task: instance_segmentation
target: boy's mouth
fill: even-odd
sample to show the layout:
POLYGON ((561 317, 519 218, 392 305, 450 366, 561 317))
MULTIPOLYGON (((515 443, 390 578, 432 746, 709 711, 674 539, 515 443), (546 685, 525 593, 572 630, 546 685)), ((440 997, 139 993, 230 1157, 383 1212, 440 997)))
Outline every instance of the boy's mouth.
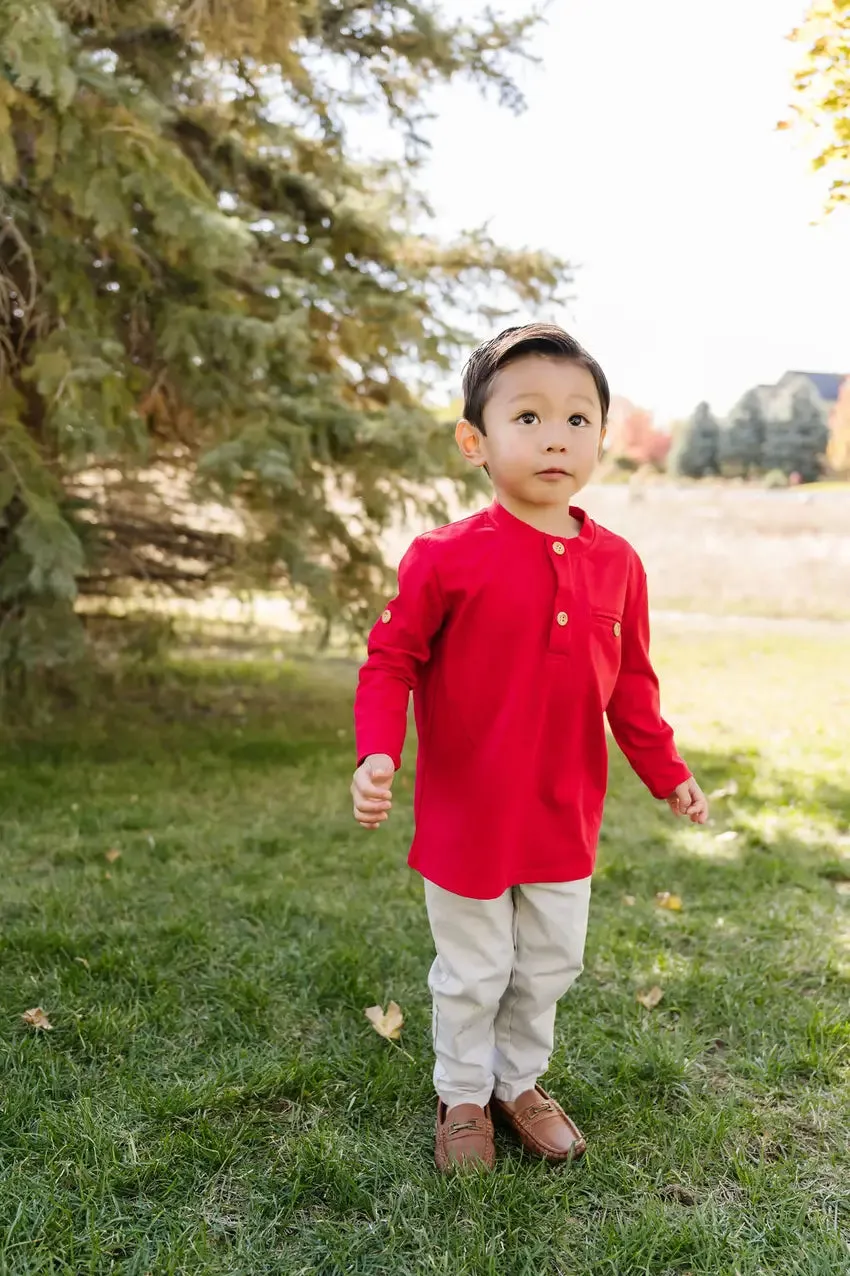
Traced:
POLYGON ((551 467, 538 472, 538 477, 569 477, 569 472, 560 467, 551 467))

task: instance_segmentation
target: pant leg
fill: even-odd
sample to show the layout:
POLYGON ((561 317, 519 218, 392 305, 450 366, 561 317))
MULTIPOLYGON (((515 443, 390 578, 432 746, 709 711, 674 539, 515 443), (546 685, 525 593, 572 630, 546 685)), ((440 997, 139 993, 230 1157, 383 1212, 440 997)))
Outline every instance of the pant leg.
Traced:
POLYGON ((458 896, 425 880, 426 905, 437 954, 427 981, 433 998, 434 1086, 441 1100, 449 1106, 462 1102, 484 1105, 491 1099, 494 1081, 494 1023, 501 999, 510 980, 514 957, 513 930, 514 901, 510 889, 496 899, 482 900, 458 896))
POLYGON ((547 1069, 553 1045, 557 1003, 582 971, 589 907, 591 878, 572 882, 524 885, 515 888, 516 905, 514 967, 509 985, 502 998, 495 1024, 495 1095, 509 1102, 534 1086, 547 1069))

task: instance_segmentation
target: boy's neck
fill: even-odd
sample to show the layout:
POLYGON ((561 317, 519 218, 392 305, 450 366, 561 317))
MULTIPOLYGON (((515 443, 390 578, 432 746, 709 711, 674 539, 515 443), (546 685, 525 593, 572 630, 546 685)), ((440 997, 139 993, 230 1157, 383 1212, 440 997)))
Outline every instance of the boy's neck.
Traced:
POLYGON ((536 505, 516 500, 504 493, 496 491, 497 502, 516 518, 546 535, 568 539, 578 537, 582 529, 582 523, 570 513, 569 505, 536 505))

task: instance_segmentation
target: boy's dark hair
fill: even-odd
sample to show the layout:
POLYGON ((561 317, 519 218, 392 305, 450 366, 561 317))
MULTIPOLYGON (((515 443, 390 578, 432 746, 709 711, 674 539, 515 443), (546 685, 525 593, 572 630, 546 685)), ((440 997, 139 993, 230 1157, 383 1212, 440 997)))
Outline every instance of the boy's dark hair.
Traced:
POLYGON ((593 377, 601 404, 603 424, 607 421, 610 404, 610 391, 607 379, 601 367, 574 338, 556 324, 535 323, 519 327, 508 328, 476 349, 470 357, 463 374, 464 417, 484 433, 483 413, 493 381, 498 371, 519 358, 531 354, 541 354, 569 360, 586 369, 593 377))

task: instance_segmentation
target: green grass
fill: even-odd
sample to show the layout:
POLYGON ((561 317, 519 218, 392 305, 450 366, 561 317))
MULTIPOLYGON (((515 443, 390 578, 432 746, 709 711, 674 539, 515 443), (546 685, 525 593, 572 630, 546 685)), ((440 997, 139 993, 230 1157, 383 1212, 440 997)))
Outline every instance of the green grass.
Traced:
POLYGON ((350 665, 177 665, 159 682, 129 681, 109 696, 8 736, 0 757, 0 921, 0 1273, 28 1273, 449 1274, 453 1276, 655 1276, 833 1276, 850 1271, 850 1100, 848 1096, 850 933, 850 790, 845 759, 850 702, 846 641, 659 633, 657 647, 668 711, 704 787, 739 789, 716 802, 709 830, 686 829, 652 801, 617 756, 593 900, 586 973, 559 1010, 558 1044, 546 1084, 567 1106, 590 1140, 584 1163, 556 1170, 527 1158, 501 1136, 495 1175, 443 1181, 431 1166, 434 1116, 426 977, 431 952, 419 881, 403 864, 411 827, 408 770, 393 825, 370 837, 349 819, 350 665), (403 1043, 415 1065, 371 1030, 362 1009, 394 997, 407 1014, 403 1043), (42 1005, 55 1029, 39 1034, 21 1024, 21 1012, 42 1005), (666 995, 654 1013, 636 1004, 635 991, 659 983, 666 995), (653 906, 660 889, 683 896, 680 915, 653 906))

